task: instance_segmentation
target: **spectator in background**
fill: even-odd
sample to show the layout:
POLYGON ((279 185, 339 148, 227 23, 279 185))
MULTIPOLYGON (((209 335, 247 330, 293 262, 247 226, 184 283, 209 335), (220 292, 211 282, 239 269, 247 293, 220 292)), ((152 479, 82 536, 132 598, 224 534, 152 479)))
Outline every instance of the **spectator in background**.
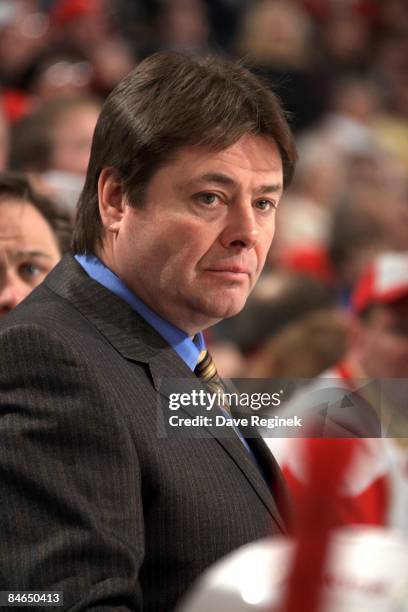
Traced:
POLYGON ((0 80, 3 86, 14 90, 25 90, 25 74, 34 57, 39 53, 50 43, 51 35, 49 28, 49 19, 45 13, 39 11, 35 4, 26 0, 3 0, 0 4, 0 80))
POLYGON ((400 193, 394 191, 397 186, 398 180, 394 177, 393 189, 386 183, 384 175, 382 184, 374 180, 375 174, 371 174, 372 184, 356 185, 353 191, 348 194, 337 208, 332 218, 328 246, 328 253, 336 275, 336 281, 340 298, 343 304, 348 304, 350 292, 366 267, 373 258, 384 250, 405 250, 408 243, 408 217, 407 194, 403 187, 403 176, 400 193))
POLYGON ((32 99, 34 106, 40 107, 43 102, 52 98, 85 95, 89 95, 94 77, 94 67, 84 52, 71 42, 64 41, 48 46, 35 56, 25 75, 25 82, 26 88, 32 99))
POLYGON ((311 25, 308 15, 298 3, 279 0, 263 0, 250 4, 243 16, 241 30, 238 35, 237 50, 243 54, 248 53, 252 59, 261 65, 279 69, 302 68, 310 61, 310 55, 309 38, 311 25))
POLYGON ((163 49, 171 49, 196 54, 204 54, 209 52, 211 47, 210 40, 211 34, 208 11, 204 0, 169 0, 162 3, 153 22, 153 35, 143 52, 144 56, 163 49))
POLYGON ((374 81, 360 76, 348 76, 333 78, 331 86, 331 93, 327 112, 320 127, 320 131, 327 146, 331 146, 347 155, 351 154, 365 153, 374 147, 378 147, 379 143, 376 138, 373 128, 381 108, 381 97, 380 92, 374 81))
POLYGON ((128 72, 134 67, 135 58, 118 27, 117 10, 117 4, 106 0, 57 0, 52 7, 50 13, 51 24, 54 29, 56 40, 60 41, 68 41, 79 49, 92 67, 92 85, 93 89, 103 95, 107 95, 128 72))
POLYGON ((324 101, 324 94, 318 73, 312 60, 312 26, 309 16, 300 3, 284 0, 260 0, 262 1, 249 3, 243 14, 240 27, 237 32, 236 53, 240 56, 248 57, 274 86, 278 88, 279 94, 291 116, 291 123, 298 132, 315 122, 322 112, 324 101))
POLYGON ((89 159, 93 133, 100 110, 100 101, 92 97, 74 96, 54 99, 44 103, 33 113, 14 126, 11 142, 10 164, 11 170, 34 173, 40 177, 39 187, 57 198, 72 214, 82 187, 89 159))
POLYGON ((103 0, 59 0, 47 3, 34 0, 1 0, 0 5, 0 82, 9 101, 9 116, 13 119, 22 117, 26 112, 37 107, 42 101, 51 97, 76 93, 97 93, 103 96, 107 95, 120 79, 134 67, 135 58, 118 27, 119 3, 110 3, 103 0))
MULTIPOLYGON (((251 365, 246 370, 246 377, 260 379, 309 379, 319 375, 333 365, 344 355, 346 337, 344 319, 339 309, 333 308, 321 309, 307 313, 297 320, 286 325, 274 335, 267 338, 253 360, 251 365)), ((286 393, 285 398, 289 398, 286 393)))
POLYGON ((5 315, 29 294, 45 277, 69 248, 71 229, 68 217, 59 211, 53 202, 35 192, 24 176, 10 173, 0 173, 0 316, 5 315))
MULTIPOLYGON (((334 367, 292 398, 287 405, 282 406, 281 416, 298 415, 305 424, 309 416, 312 426, 319 422, 319 430, 328 437, 354 437, 354 457, 343 486, 343 498, 337 509, 336 525, 355 524, 370 524, 396 527, 408 533, 408 455, 406 442, 408 437, 408 418, 406 410, 408 371, 408 253, 383 252, 366 267, 353 293, 352 306, 348 323, 347 346, 346 354, 334 367)), ((307 468, 301 439, 266 440, 282 466, 296 500, 301 493, 307 479, 307 468)), ((322 440, 315 438, 308 452, 317 451, 322 440)))
POLYGON ((370 24, 367 19, 345 3, 338 2, 336 7, 332 2, 332 8, 324 23, 324 28, 320 29, 322 52, 321 60, 328 72, 339 74, 349 72, 364 71, 369 63, 371 50, 371 31, 370 24))
POLYGON ((290 190, 285 196, 284 205, 281 209, 277 221, 278 232, 276 241, 273 245, 270 255, 270 261, 273 265, 276 256, 277 263, 282 264, 282 258, 286 258, 289 254, 305 249, 325 249, 329 234, 331 219, 339 197, 345 186, 346 169, 343 155, 334 148, 328 148, 325 143, 312 132, 299 139, 299 160, 296 175, 290 190))
POLYGON ((20 171, 43 172, 51 169, 81 175, 85 175, 88 163, 93 133, 101 106, 98 99, 87 96, 71 96, 54 99, 42 104, 37 110, 28 116, 15 126, 12 134, 10 163, 13 170, 20 171))

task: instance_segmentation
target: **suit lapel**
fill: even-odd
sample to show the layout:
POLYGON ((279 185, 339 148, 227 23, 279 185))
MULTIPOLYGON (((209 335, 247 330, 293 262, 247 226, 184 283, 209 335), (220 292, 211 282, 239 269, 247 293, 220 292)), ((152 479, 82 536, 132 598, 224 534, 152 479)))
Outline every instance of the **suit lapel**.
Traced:
MULTIPOLYGON (((45 280, 45 284, 52 290, 68 301, 87 318, 119 353, 126 359, 148 365, 155 390, 168 399, 169 391, 163 385, 164 379, 193 379, 196 387, 201 385, 186 364, 159 334, 123 300, 92 279, 88 275, 71 255, 66 255, 45 280)), ((276 503, 259 470, 249 456, 238 437, 219 438, 216 427, 208 427, 207 430, 217 441, 241 470, 280 528, 285 532, 285 526, 276 503)), ((191 416, 197 415, 186 406, 183 410, 191 416)), ((272 467, 272 472, 280 472, 275 463, 272 467)), ((258 459, 259 452, 254 451, 258 459)))

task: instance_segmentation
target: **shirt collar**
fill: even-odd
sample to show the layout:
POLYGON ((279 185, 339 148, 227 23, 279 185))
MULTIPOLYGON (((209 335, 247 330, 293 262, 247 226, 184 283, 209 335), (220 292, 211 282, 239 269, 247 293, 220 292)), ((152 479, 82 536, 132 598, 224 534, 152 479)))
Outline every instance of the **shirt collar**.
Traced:
POLYGON ((112 272, 99 258, 92 254, 80 255, 76 254, 75 258, 82 267, 92 279, 99 283, 125 301, 166 340, 169 344, 178 354, 188 367, 193 371, 197 364, 200 353, 205 349, 205 342, 201 331, 192 339, 186 333, 162 318, 158 314, 153 311, 128 288, 117 275, 112 272))

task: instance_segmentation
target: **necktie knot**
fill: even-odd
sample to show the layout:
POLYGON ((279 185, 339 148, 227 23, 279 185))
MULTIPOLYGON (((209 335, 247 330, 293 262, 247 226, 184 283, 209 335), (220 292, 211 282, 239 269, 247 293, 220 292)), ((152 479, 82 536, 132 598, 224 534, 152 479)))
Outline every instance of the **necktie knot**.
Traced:
POLYGON ((221 398, 222 407, 230 413, 230 406, 225 396, 226 390, 223 382, 219 376, 216 367, 208 350, 204 349, 200 354, 199 359, 194 371, 197 377, 204 382, 207 387, 214 393, 218 394, 221 398))
POLYGON ((214 379, 218 378, 218 375, 216 367, 208 350, 204 349, 200 354, 197 364, 194 371, 195 375, 204 381, 204 382, 208 382, 214 379))

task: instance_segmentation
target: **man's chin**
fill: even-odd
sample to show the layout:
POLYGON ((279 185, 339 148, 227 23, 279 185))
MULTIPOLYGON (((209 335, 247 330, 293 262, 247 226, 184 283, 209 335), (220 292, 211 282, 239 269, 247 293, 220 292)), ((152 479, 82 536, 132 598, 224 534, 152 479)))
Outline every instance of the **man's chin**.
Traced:
POLYGON ((229 300, 225 299, 224 301, 220 300, 218 304, 215 300, 207 309, 206 308, 208 316, 218 321, 224 319, 232 317, 240 313, 245 306, 246 301, 246 297, 242 299, 229 300))

